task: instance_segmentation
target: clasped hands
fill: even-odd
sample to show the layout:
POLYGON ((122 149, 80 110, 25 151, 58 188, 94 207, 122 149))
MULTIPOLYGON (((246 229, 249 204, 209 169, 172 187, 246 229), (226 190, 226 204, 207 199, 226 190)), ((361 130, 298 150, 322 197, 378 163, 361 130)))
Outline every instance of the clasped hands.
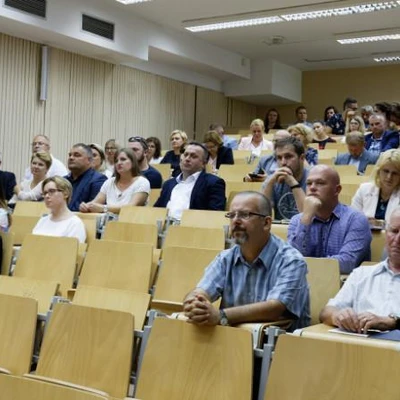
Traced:
POLYGON ((102 213, 103 211, 104 206, 100 204, 92 202, 87 202, 89 203, 82 202, 79 207, 79 211, 83 213, 102 213))
POLYGON ((195 293, 191 295, 184 300, 183 307, 184 315, 188 318, 188 322, 200 325, 205 325, 214 326, 220 324, 220 315, 219 311, 214 307, 204 295, 195 293))

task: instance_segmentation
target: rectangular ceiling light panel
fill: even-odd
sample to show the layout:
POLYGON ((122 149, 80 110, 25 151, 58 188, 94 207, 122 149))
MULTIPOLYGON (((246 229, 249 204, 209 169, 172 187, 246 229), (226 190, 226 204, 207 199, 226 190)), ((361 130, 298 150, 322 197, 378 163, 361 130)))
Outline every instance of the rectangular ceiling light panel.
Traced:
POLYGON ((390 34, 386 35, 381 35, 369 36, 353 38, 340 39, 336 40, 341 44, 356 44, 374 42, 380 41, 395 40, 399 40, 400 38, 400 34, 390 34))
POLYGON ((374 58, 374 61, 382 63, 391 62, 400 62, 400 56, 389 56, 391 57, 386 57, 374 58))
POLYGON ((151 0, 115 0, 118 2, 122 3, 126 5, 132 4, 145 2, 149 1, 153 1, 151 0))

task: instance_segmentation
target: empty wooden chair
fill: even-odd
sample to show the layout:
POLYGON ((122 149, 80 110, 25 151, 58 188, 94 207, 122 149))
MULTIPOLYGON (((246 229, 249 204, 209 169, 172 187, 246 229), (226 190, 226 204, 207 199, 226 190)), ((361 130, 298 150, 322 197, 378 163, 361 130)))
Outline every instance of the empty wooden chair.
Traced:
POLYGON ((49 213, 49 211, 44 202, 34 201, 17 201, 14 209, 13 216, 31 216, 40 217, 44 215, 49 213))
POLYGON ((182 311, 183 297, 197 285, 203 275, 205 269, 216 256, 219 252, 218 250, 180 247, 166 247, 163 252, 163 258, 151 307, 168 313, 182 311))
POLYGON ((192 210, 188 209, 183 211, 180 224, 182 226, 194 227, 205 228, 223 228, 229 225, 229 219, 225 218, 226 212, 224 211, 219 211, 197 210, 192 210))
POLYGON ((147 343, 142 364, 139 373, 137 387, 135 395, 137 399, 150 400, 158 398, 172 400, 186 399, 195 400, 250 400, 252 385, 252 345, 251 334, 245 330, 219 326, 213 327, 199 327, 182 321, 163 318, 157 318, 152 326, 149 339, 147 343))
POLYGON ((225 180, 226 181, 237 181, 241 182, 243 181, 243 177, 254 170, 254 165, 249 164, 229 165, 225 164, 221 165, 218 173, 219 177, 225 180))
POLYGON ((95 389, 113 397, 122 398, 127 395, 131 366, 133 345, 134 317, 129 313, 94 308, 62 303, 56 304, 45 333, 35 375, 30 377, 40 380, 42 376, 48 381, 55 383, 73 384, 95 389))
POLYGON ((139 243, 118 242, 105 240, 96 240, 92 244, 87 252, 78 285, 93 286, 115 289, 130 290, 147 293, 150 285, 151 272, 153 253, 151 244, 139 243))
POLYGON ((22 377, 0 374, 0 380, 1 394, 4 399, 11 400, 21 400, 25 399, 34 400, 106 400, 110 398, 71 387, 70 387, 24 378, 22 377))
POLYGON ((167 219, 168 209, 164 208, 149 207, 129 206, 130 205, 121 207, 118 222, 130 223, 149 224, 154 224, 162 229, 164 228, 166 217, 167 219))
POLYGON ((0 294, 31 298, 37 301, 38 314, 46 314, 50 308, 53 297, 58 293, 59 284, 56 282, 41 280, 19 277, 0 276, 0 294))
POLYGON ((163 248, 174 246, 180 246, 184 245, 185 247, 200 248, 222 250, 225 248, 225 234, 223 228, 216 229, 206 228, 198 228, 182 226, 170 226, 167 231, 163 245, 163 248))
POLYGON ((303 400, 320 399, 373 400, 377 399, 396 400, 400 399, 400 389, 398 384, 400 377, 398 366, 400 361, 400 354, 396 350, 365 345, 352 343, 338 342, 333 340, 302 337, 290 335, 281 335, 278 340, 270 370, 264 400, 303 400))
POLYGON ((106 309, 127 312, 135 316, 135 329, 142 329, 145 321, 146 315, 150 302, 150 294, 146 293, 136 292, 130 290, 112 289, 99 287, 79 285, 74 295, 73 304, 78 305, 106 309))
POLYGON ((307 280, 309 284, 310 292, 310 304, 311 324, 314 325, 319 323, 319 314, 326 305, 329 299, 334 297, 340 289, 340 274, 339 263, 337 259, 327 258, 319 258, 305 257, 308 269, 307 280))
POLYGON ((103 239, 107 240, 116 241, 122 241, 134 243, 147 243, 151 244, 155 248, 157 248, 158 240, 158 233, 157 226, 152 224, 144 224, 128 223, 113 221, 107 223, 104 230, 103 239))
MULTIPOLYGON (((24 297, 12 296, 0 294, 0 372, 4 372, 16 375, 22 375, 30 371, 36 327, 37 315, 37 303, 35 299, 24 297)), ((0 397, 3 397, 3 392, 0 388, 2 394, 0 397)))
POLYGON ((78 251, 78 241, 76 238, 64 237, 58 237, 35 235, 28 235, 25 239, 21 248, 16 264, 14 274, 17 277, 22 277, 41 280, 53 281, 59 283, 59 288, 61 296, 66 296, 68 288, 72 287, 75 274, 78 251))

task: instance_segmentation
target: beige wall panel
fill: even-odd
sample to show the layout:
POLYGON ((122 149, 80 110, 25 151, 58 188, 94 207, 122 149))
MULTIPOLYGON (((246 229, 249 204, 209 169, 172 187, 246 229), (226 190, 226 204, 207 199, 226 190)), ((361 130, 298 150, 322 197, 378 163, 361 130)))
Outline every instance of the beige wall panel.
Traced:
POLYGON ((206 133, 211 123, 219 123, 225 125, 227 124, 227 120, 228 100, 222 93, 203 88, 198 87, 197 90, 196 113, 196 141, 202 141, 205 133, 206 133))
POLYGON ((40 46, 32 42, 0 34, 0 151, 2 155, 2 169, 11 171, 15 173, 18 181, 22 176, 24 168, 29 165, 31 139, 34 132, 43 132, 44 122, 44 105, 39 100, 40 70, 40 46))
POLYGON ((254 105, 237 100, 233 99, 230 99, 230 106, 229 125, 236 128, 241 128, 245 129, 249 127, 252 120, 257 118, 257 107, 254 105))

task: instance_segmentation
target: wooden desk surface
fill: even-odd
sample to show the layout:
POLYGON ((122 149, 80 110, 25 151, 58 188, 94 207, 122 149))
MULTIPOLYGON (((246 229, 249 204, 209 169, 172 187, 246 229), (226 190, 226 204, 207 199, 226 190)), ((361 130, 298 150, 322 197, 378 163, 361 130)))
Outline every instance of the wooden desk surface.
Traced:
POLYGON ((300 330, 300 336, 311 337, 335 341, 358 344, 367 345, 377 347, 389 348, 391 349, 400 350, 400 342, 378 339, 372 339, 367 337, 355 336, 329 332, 329 330, 334 329, 334 327, 323 324, 317 324, 300 330))

